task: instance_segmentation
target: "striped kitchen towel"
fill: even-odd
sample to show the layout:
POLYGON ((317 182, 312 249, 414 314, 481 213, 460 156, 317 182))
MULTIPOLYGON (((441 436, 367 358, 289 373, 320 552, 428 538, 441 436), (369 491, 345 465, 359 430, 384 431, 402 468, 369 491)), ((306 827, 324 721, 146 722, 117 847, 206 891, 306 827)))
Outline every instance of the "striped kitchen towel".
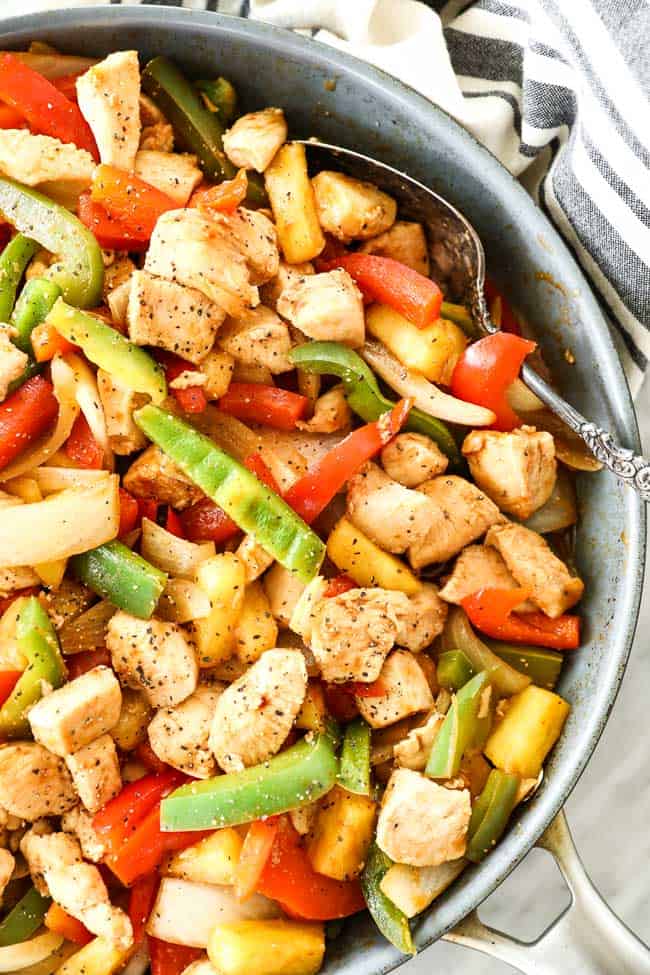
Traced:
MULTIPOLYGON (((614 325, 632 390, 638 391, 650 358, 650 103, 650 3, 646 0, 468 0, 317 0, 147 0, 156 3, 256 17, 278 25, 310 32, 316 39, 354 53, 402 79, 445 109, 487 146, 527 188, 576 255, 614 325)), ((0 0, 4 15, 88 4, 92 0, 0 0)), ((107 3, 136 3, 141 0, 103 0, 107 3)))

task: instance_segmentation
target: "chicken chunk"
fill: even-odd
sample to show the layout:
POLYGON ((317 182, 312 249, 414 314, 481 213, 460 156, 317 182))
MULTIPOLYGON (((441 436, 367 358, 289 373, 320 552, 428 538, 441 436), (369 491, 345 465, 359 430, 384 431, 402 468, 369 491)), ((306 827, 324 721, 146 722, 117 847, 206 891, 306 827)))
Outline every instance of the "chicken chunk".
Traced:
POLYGON ((9 391, 10 384, 21 376, 29 360, 28 356, 14 345, 11 339, 11 327, 0 323, 0 402, 5 399, 9 391))
POLYGON ((119 793, 122 784, 119 761, 114 741, 110 735, 105 734, 66 757, 65 761, 80 799, 87 810, 94 814, 119 793))
POLYGON ((276 311, 278 300, 283 291, 301 278, 315 273, 314 267, 311 262, 304 262, 297 264, 289 264, 281 259, 279 263, 277 274, 260 288, 260 296, 263 303, 276 311))
MULTIPOLYGON (((509 570, 505 562, 497 550, 486 545, 470 545, 461 552, 454 563, 453 571, 439 592, 440 597, 447 602, 460 605, 464 598, 477 592, 482 589, 493 589, 512 590, 520 587, 509 570)), ((528 600, 515 610, 529 611, 535 608, 528 600)))
POLYGON ((296 428, 309 433, 332 433, 349 429, 351 424, 351 414, 342 385, 336 385, 318 398, 314 405, 314 413, 308 421, 297 421, 296 428))
POLYGON ((281 626, 288 627, 295 607, 305 588, 304 584, 291 572, 276 562, 265 575, 262 583, 268 600, 271 612, 281 626))
MULTIPOLYGON (((25 588, 40 584, 39 578, 32 568, 27 566, 15 567, 0 568, 0 597, 3 597, 19 589, 25 588)), ((13 502, 20 503, 19 499, 13 498, 13 502)), ((6 506, 15 506, 10 503, 6 506)), ((5 500, 0 497, 0 501, 5 500)), ((7 495, 8 498, 14 497, 7 495)))
POLYGON ((337 341, 355 348, 363 345, 365 337, 365 325, 362 296, 353 280, 345 270, 337 269, 332 271, 302 277, 287 286, 277 301, 277 311, 305 334, 314 339, 337 341))
POLYGON ((398 645, 416 653, 421 651, 430 646, 433 641, 443 630, 447 615, 447 607, 445 603, 439 596, 437 588, 433 583, 423 583, 419 591, 408 597, 408 610, 402 610, 400 606, 396 608, 396 615, 398 626, 396 641, 398 645))
POLYGON ((114 52, 84 73, 76 82, 78 105, 95 138, 102 163, 115 166, 126 171, 133 170, 141 132, 139 99, 140 93, 140 75, 137 51, 131 50, 114 52))
POLYGON ((198 681, 198 666, 195 653, 181 629, 175 624, 152 619, 146 620, 136 618, 123 611, 118 611, 107 624, 106 645, 110 652, 113 666, 121 682, 127 687, 141 691, 154 708, 172 707, 188 698, 196 689, 198 681))
POLYGON ((356 703, 362 716, 372 728, 382 728, 422 711, 429 711, 433 706, 433 696, 424 674, 415 657, 409 651, 395 650, 387 658, 378 676, 384 689, 381 697, 355 697, 356 703))
POLYGON ((464 547, 482 536, 492 525, 502 522, 504 518, 495 504, 477 487, 461 477, 450 475, 442 475, 426 482, 418 488, 432 503, 432 514, 427 532, 409 548, 408 557, 411 564, 416 569, 435 562, 443 562, 457 554, 464 547))
POLYGON ((480 488, 505 512, 523 520, 529 517, 547 501, 552 493, 557 474, 554 440, 551 434, 545 431, 537 431, 532 427, 524 426, 511 432, 474 430, 464 440, 462 451, 467 458, 472 476, 480 488))
POLYGON ((237 549, 236 554, 244 564, 247 584, 253 582, 262 576, 265 571, 274 563, 274 558, 256 539, 254 535, 246 534, 237 549))
POLYGON ((15 858, 7 849, 0 849, 0 905, 2 902, 2 898, 5 890, 13 874, 15 865, 15 858))
POLYGON ((269 369, 272 374, 278 374, 292 369, 293 365, 288 354, 292 345, 288 326, 270 308, 260 305, 239 317, 228 318, 219 333, 218 345, 240 363, 247 365, 260 365, 269 369))
POLYGON ((251 285, 262 285, 271 280, 277 275, 279 267, 279 255, 277 233, 274 225, 265 213, 240 207, 231 213, 211 212, 211 219, 225 239, 239 251, 245 260, 250 273, 251 285))
POLYGON ((75 805, 77 799, 71 778, 63 761, 36 742, 18 742, 0 747, 0 792, 3 808, 13 815, 30 822, 45 816, 60 815, 75 805))
POLYGON ((202 172, 197 164, 197 157, 192 155, 140 148, 135 157, 135 175, 166 194, 180 207, 186 206, 194 190, 202 182, 202 172))
POLYGON ((27 863, 31 877, 37 889, 43 896, 47 896, 49 892, 46 876, 49 870, 70 866, 82 862, 81 849, 76 839, 63 832, 54 832, 50 826, 41 829, 40 824, 36 824, 25 833, 20 842, 20 851, 23 855, 27 863))
POLYGON ((307 687, 307 670, 303 654, 299 650, 273 649, 265 652, 249 670, 226 689, 218 700, 210 733, 209 743, 219 765, 225 772, 236 771, 263 762, 278 752, 287 736, 302 705, 307 687))
POLYGON ((557 618, 578 602, 584 592, 584 585, 581 579, 571 575, 567 567, 553 552, 542 536, 521 525, 509 523, 492 527, 486 537, 486 544, 497 549, 519 585, 530 592, 530 601, 551 618, 557 618))
POLYGON ((30 709, 28 717, 34 738, 56 755, 64 757, 84 747, 110 730, 116 723, 119 717, 121 704, 121 688, 110 667, 97 666, 42 698, 30 709))
POLYGON ((90 186, 95 168, 95 163, 90 153, 73 145, 45 135, 33 135, 26 129, 0 129, 0 172, 29 186, 42 187, 44 192, 49 183, 65 184, 65 188, 71 195, 78 194, 90 186))
POLYGON ((227 352, 214 347, 201 362, 201 371, 206 378, 203 388, 208 400, 219 400, 227 391, 233 376, 235 362, 233 356, 227 352))
POLYGON ((104 413, 107 432, 112 450, 119 455, 127 455, 135 451, 143 449, 147 443, 147 439, 133 419, 133 413, 148 401, 146 396, 135 392, 103 369, 97 371, 97 381, 99 396, 104 413))
POLYGON ((107 848, 93 826, 92 817, 80 804, 64 813, 61 819, 61 828, 65 832, 73 835, 79 843, 84 858, 93 862, 101 862, 107 852, 107 848))
POLYGON ((408 488, 416 488, 424 482, 445 472, 448 465, 448 458, 430 438, 421 434, 408 432, 397 435, 381 452, 381 463, 388 476, 408 488))
POLYGON ((406 768, 416 771, 424 771, 434 742, 446 716, 434 710, 427 719, 426 723, 411 730, 405 738, 394 745, 393 754, 397 766, 406 768))
POLYGON ((160 709, 149 725, 148 734, 151 747, 160 760, 190 775, 194 778, 204 779, 215 775, 217 770, 216 763, 208 745, 209 732, 218 700, 224 688, 222 684, 217 683, 210 685, 202 685, 192 694, 176 707, 160 709))
POLYGON ((390 258, 399 262, 428 277, 430 270, 428 246, 424 229, 420 223, 397 220, 390 229, 367 241, 360 248, 361 252, 390 258))
POLYGON ((203 498, 203 493, 157 446, 152 444, 132 463, 123 478, 123 487, 136 497, 147 498, 155 498, 163 504, 168 504, 178 510, 182 510, 203 498))
POLYGON ((165 121, 161 121, 143 125, 138 148, 142 151, 155 151, 159 152, 172 153, 174 148, 174 133, 173 126, 169 123, 165 121))
POLYGON ((144 269, 150 273, 198 290, 229 314, 238 315, 259 303, 258 290, 251 284, 249 270, 241 249, 224 234, 216 221, 204 217, 195 209, 167 211, 157 221, 146 257, 144 269))
POLYGON ((321 171, 312 180, 319 221, 322 228, 344 243, 349 243, 353 240, 367 240, 385 232, 393 225, 396 217, 397 207, 394 199, 370 183, 361 181, 339 172, 329 171, 321 171))
POLYGON ((223 146, 228 159, 237 167, 256 170, 262 174, 287 138, 287 125, 282 108, 266 108, 266 109, 244 115, 237 119, 231 128, 224 133, 223 146))
POLYGON ((383 797, 377 825, 377 845, 395 862, 418 866, 434 866, 461 857, 465 853, 471 809, 470 790, 449 790, 428 779, 418 772, 408 769, 396 769, 392 774, 383 797))
POLYGON ((392 479, 377 465, 370 462, 348 481, 347 500, 347 515, 355 526, 383 549, 392 553, 402 553, 426 536, 429 527, 436 518, 437 510, 434 502, 421 492, 407 488, 392 479))

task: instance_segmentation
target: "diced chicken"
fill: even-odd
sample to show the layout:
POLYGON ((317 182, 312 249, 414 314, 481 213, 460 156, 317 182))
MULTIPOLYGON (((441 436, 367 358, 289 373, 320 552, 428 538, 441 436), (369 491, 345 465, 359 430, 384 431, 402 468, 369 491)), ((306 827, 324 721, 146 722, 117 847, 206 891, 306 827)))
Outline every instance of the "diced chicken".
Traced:
POLYGON ((288 326, 270 308, 260 305, 239 317, 231 317, 226 320, 218 336, 218 345, 238 361, 248 366, 264 366, 273 374, 285 372, 294 367, 288 355, 292 345, 288 326))
POLYGON ((40 828, 42 824, 34 824, 34 826, 24 834, 20 842, 20 851, 23 855, 27 863, 31 877, 38 891, 46 897, 49 893, 46 877, 48 870, 70 866, 80 863, 82 859, 80 847, 76 839, 63 832, 54 832, 48 824, 46 828, 40 828))
POLYGON ((151 445, 132 463, 123 478, 123 487, 135 496, 145 498, 155 498, 162 503, 170 505, 180 511, 203 498, 203 492, 155 445, 151 445))
POLYGON ((139 144, 140 151, 155 151, 159 152, 172 153, 174 148, 174 135, 173 126, 164 120, 143 126, 141 133, 139 144))
POLYGON ((429 526, 436 517, 436 506, 422 493, 405 487, 392 479, 377 465, 370 462, 348 481, 347 500, 347 515, 355 526, 382 548, 393 553, 402 553, 426 536, 429 526))
POLYGON ((246 574, 246 584, 256 581, 273 563, 275 558, 262 546, 258 543, 254 535, 247 534, 238 547, 236 551, 237 556, 243 561, 246 574))
POLYGON ((497 549, 519 585, 530 592, 530 601, 551 618, 556 618, 578 602, 584 592, 584 584, 580 578, 571 575, 567 567, 553 552, 542 536, 521 525, 509 523, 492 527, 486 537, 486 544, 497 549))
POLYGON ((314 827, 320 806, 319 802, 312 802, 289 811, 289 817, 294 828, 301 836, 307 836, 314 827))
POLYGON ((197 164, 197 157, 192 155, 140 148, 135 157, 135 175, 166 194, 180 207, 186 206, 195 188, 201 183, 203 175, 197 164))
MULTIPOLYGON (((477 592, 482 589, 493 589, 512 590, 520 587, 509 570, 505 562, 497 550, 486 545, 470 545, 461 552, 454 563, 453 571, 439 592, 440 597, 447 602, 460 605, 464 598, 477 592)), ((531 611, 534 607, 527 601, 515 610, 531 611)))
POLYGON ((206 396, 209 400, 218 400, 226 393, 233 377, 235 363, 232 355, 220 349, 213 348, 201 363, 201 371, 206 378, 203 388, 206 396))
POLYGON ((11 340, 11 335, 13 331, 10 326, 0 323, 0 401, 4 400, 8 393, 10 384, 21 376, 29 360, 27 355, 15 346, 11 340))
POLYGON ((216 763, 208 745, 208 738, 217 703, 225 685, 216 683, 211 685, 202 685, 180 704, 172 708, 165 708, 158 711, 149 726, 148 732, 150 744, 155 754, 164 762, 188 774, 194 778, 204 779, 215 775, 217 770, 216 763))
POLYGON ((524 426, 511 432, 474 430, 464 440, 462 452, 467 457, 472 477, 482 490, 505 512, 523 520, 529 517, 548 500, 552 493, 557 474, 554 440, 551 434, 545 431, 537 431, 532 427, 524 426))
POLYGON ((237 167, 256 170, 262 174, 287 138, 287 124, 282 110, 278 108, 266 108, 266 109, 241 116, 223 135, 223 146, 228 159, 237 167))
POLYGON ((329 171, 321 171, 312 180, 319 220, 322 228, 344 243, 372 238, 388 230, 395 221, 397 207, 394 199, 370 183, 361 181, 339 172, 329 171))
POLYGON ((106 300, 113 322, 120 326, 126 326, 127 322, 127 316, 128 304, 131 288, 128 279, 106 295, 106 300))
POLYGON ((97 666, 42 698, 30 709, 28 717, 34 738, 56 755, 63 757, 79 750, 107 732, 115 725, 119 717, 121 704, 121 690, 115 675, 109 667, 97 666))
POLYGON ((146 446, 147 439, 133 419, 133 412, 149 400, 147 396, 135 392, 127 386, 120 383, 115 376, 99 368, 97 375, 97 382, 99 395, 104 414, 111 449, 118 455, 127 455, 146 446))
POLYGON ((399 434, 381 451, 381 462, 385 471, 392 479, 409 488, 416 488, 424 482, 445 472, 448 465, 448 458, 430 438, 421 434, 408 432, 399 434))
POLYGON ((303 655, 299 650, 273 649, 265 652, 249 670, 226 689, 218 700, 210 734, 210 745, 219 765, 225 772, 236 771, 263 762, 279 751, 290 730, 303 702, 307 686, 307 671, 303 655))
POLYGON ((425 276, 429 276, 430 266, 428 246, 424 229, 420 223, 397 220, 390 229, 367 241, 360 248, 361 252, 390 258, 398 261, 425 276))
POLYGON ((422 669, 412 653, 402 650, 395 650, 387 658, 379 674, 383 692, 380 697, 355 697, 357 706, 364 719, 374 728, 385 727, 421 711, 429 711, 433 706, 433 696, 422 669))
POLYGON ((62 187, 64 183, 66 190, 70 195, 77 195, 91 185, 95 164, 90 153, 71 144, 64 144, 60 140, 44 135, 32 135, 27 129, 11 130, 0 130, 0 172, 29 186, 41 186, 44 192, 49 183, 55 183, 62 187))
POLYGON ((133 170, 141 132, 139 99, 140 93, 140 75, 137 51, 116 51, 100 62, 94 65, 77 80, 76 85, 79 107, 94 135, 101 161, 127 171, 133 170))
POLYGON ((259 301, 257 289, 251 285, 249 269, 240 248, 224 234, 216 221, 204 217, 195 209, 167 211, 157 220, 145 261, 145 269, 150 273, 198 290, 229 314, 240 315, 248 308, 255 307, 259 301))
POLYGON ((431 583, 423 583, 419 591, 408 597, 408 607, 403 610, 400 603, 396 608, 396 615, 398 626, 396 641, 398 645, 414 652, 419 652, 430 646, 433 641, 443 630, 447 615, 447 606, 439 596, 437 587, 431 583))
POLYGON ((22 819, 8 812, 8 810, 2 806, 0 806, 0 829, 11 832, 17 830, 23 826, 24 824, 22 819))
MULTIPOLYGON (((0 597, 13 592, 16 590, 33 586, 39 584, 39 578, 35 572, 31 567, 23 566, 25 567, 14 567, 0 568, 0 597)), ((19 499, 14 499, 14 501, 19 501, 19 499)))
POLYGON ((130 291, 127 312, 127 318, 130 339, 136 344, 160 347, 198 365, 211 349, 218 329, 225 316, 220 307, 206 298, 201 291, 153 276, 145 271, 135 271, 130 278, 130 291))
POLYGON ((311 262, 307 262, 291 265, 280 259, 277 275, 260 287, 260 296, 263 303, 275 311, 278 300, 283 291, 302 277, 315 274, 314 266, 311 262))
POLYGON ((434 742, 446 716, 434 710, 427 719, 426 723, 411 730, 405 738, 394 745, 393 754, 396 765, 416 771, 424 771, 434 742))
POLYGON ((61 818, 61 827, 64 832, 72 834, 78 840, 84 858, 93 862, 100 862, 106 854, 107 848, 93 826, 91 815, 79 805, 63 814, 61 818))
POLYGON ((343 386, 336 385, 318 398, 315 403, 312 417, 306 421, 300 421, 296 423, 297 428, 309 433, 330 433, 349 429, 351 422, 351 412, 345 396, 343 386))
POLYGON ((113 259, 109 265, 105 266, 103 288, 103 294, 105 298, 113 290, 128 281, 136 266, 127 253, 113 251, 113 259))
POLYGON ((279 267, 279 254, 276 229, 269 217, 262 212, 239 207, 231 213, 211 212, 211 219, 225 239, 235 247, 243 256, 249 269, 251 285, 262 285, 271 280, 277 275, 279 267))
POLYGON ((31 822, 44 816, 59 815, 72 807, 77 800, 71 778, 63 761, 36 742, 18 742, 0 747, 0 794, 4 809, 21 819, 31 822))
POLYGON ((66 757, 66 763, 78 795, 86 809, 91 813, 95 813, 119 793, 122 784, 118 757, 114 741, 110 735, 105 734, 66 757))
POLYGON ((278 313, 289 320, 306 335, 314 339, 337 341, 355 348, 363 345, 365 337, 365 323, 362 296, 353 280, 345 270, 337 269, 327 272, 304 276, 289 284, 282 293, 277 302, 278 313))
POLYGON ((152 619, 144 621, 119 610, 109 621, 106 633, 106 645, 110 652, 113 666, 121 681, 125 686, 141 691, 154 708, 172 707, 188 698, 196 689, 198 681, 198 666, 195 653, 181 629, 175 624, 152 619))
POLYGON ((270 610, 281 626, 287 627, 297 604, 305 588, 304 584, 298 580, 295 574, 284 568, 281 564, 276 562, 269 570, 264 577, 263 582, 264 589, 270 606, 270 610))
POLYGON ((495 504, 476 486, 463 478, 452 475, 442 475, 426 482, 418 488, 432 503, 427 532, 409 548, 408 556, 412 566, 417 569, 434 562, 443 562, 457 554, 464 547, 482 536, 492 525, 502 522, 504 518, 495 504))
POLYGON ((377 825, 377 845, 395 862, 419 866, 434 866, 461 857, 465 853, 471 809, 471 798, 468 790, 448 790, 418 772, 408 769, 396 769, 392 774, 383 797, 377 825))
POLYGON ((13 855, 6 849, 0 849, 0 905, 5 890, 12 876, 15 865, 15 860, 13 855))

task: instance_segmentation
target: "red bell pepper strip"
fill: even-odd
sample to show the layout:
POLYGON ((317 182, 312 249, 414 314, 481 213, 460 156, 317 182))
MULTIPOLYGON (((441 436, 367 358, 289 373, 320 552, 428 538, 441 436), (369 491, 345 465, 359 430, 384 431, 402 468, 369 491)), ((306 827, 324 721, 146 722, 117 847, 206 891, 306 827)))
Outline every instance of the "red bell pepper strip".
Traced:
POLYGON ((88 930, 83 923, 69 914, 54 901, 48 909, 44 919, 44 923, 45 927, 52 931, 61 935, 67 940, 82 946, 93 940, 94 936, 88 930))
POLYGON ((257 886, 258 892, 278 901, 290 911, 307 920, 328 920, 350 916, 364 909, 365 903, 359 882, 355 880, 347 881, 334 880, 314 871, 297 832, 286 818, 282 817, 276 834, 271 853, 266 862, 257 886))
POLYGON ((187 779, 182 773, 173 770, 159 775, 152 774, 126 785, 116 797, 109 802, 94 816, 93 824, 110 856, 118 855, 122 849, 126 840, 134 834, 138 826, 153 808, 157 808, 161 799, 183 783, 187 779))
POLYGON ((148 247, 150 235, 146 234, 142 231, 138 234, 134 228, 126 221, 110 215, 102 205, 93 201, 89 192, 84 192, 79 197, 77 213, 80 220, 94 235, 98 242, 103 248, 139 252, 145 251, 148 247))
POLYGON ((472 625, 490 637, 508 642, 529 644, 561 650, 576 649, 580 644, 580 617, 569 613, 553 619, 540 612, 513 614, 512 610, 530 595, 526 589, 507 590, 491 589, 482 589, 462 600, 462 605, 472 625))
POLYGON ((165 370, 167 382, 170 387, 170 392, 176 400, 183 411, 187 413, 199 413, 204 412, 208 404, 203 388, 199 385, 178 389, 171 387, 171 383, 184 372, 200 372, 199 367, 171 353, 158 351, 155 356, 165 370))
POLYGON ((484 290, 485 296, 493 323, 503 331, 516 335, 521 335, 521 328, 509 302, 495 286, 493 282, 487 277, 484 284, 484 290))
POLYGON ((262 872, 271 853, 279 825, 279 817, 272 817, 266 820, 259 820, 251 823, 246 834, 235 872, 235 891, 238 898, 244 900, 254 893, 257 886, 262 872))
POLYGON ((4 670, 0 672, 0 708, 4 703, 9 698, 13 691, 15 686, 22 675, 22 671, 4 670))
POLYGON ((227 541, 238 533, 240 529, 232 519, 216 504, 206 497, 181 512, 180 518, 186 538, 194 542, 213 541, 217 544, 221 544, 227 541))
POLYGON ((76 104, 70 100, 49 81, 12 53, 0 54, 0 98, 25 117, 33 133, 47 135, 58 139, 64 143, 71 143, 89 152, 97 162, 99 156, 92 132, 76 104))
POLYGON ((254 473, 257 478, 271 490, 280 495, 281 491, 273 474, 268 466, 259 454, 251 454, 245 460, 245 466, 254 473))
POLYGON ((361 253, 352 253, 333 258, 327 265, 328 270, 338 266, 346 270, 354 280, 365 297, 389 306, 402 315, 419 328, 423 328, 431 324, 439 318, 443 298, 442 291, 436 283, 413 269, 391 258, 361 253))
POLYGON ((64 448, 67 457, 80 467, 88 469, 101 469, 103 464, 104 456, 103 448, 96 440, 84 415, 80 413, 76 419, 64 448))
POLYGON ((360 714, 354 696, 349 693, 342 684, 330 684, 324 683, 323 688, 327 709, 333 718, 342 723, 346 723, 352 720, 360 714))
POLYGON ((81 675, 98 666, 111 666, 111 659, 109 651, 105 647, 101 647, 91 651, 84 651, 68 656, 66 660, 67 671, 69 680, 72 680, 81 675))
POLYGON ((200 212, 209 217, 211 212, 232 213, 245 199, 248 189, 248 180, 245 169, 239 169, 235 177, 212 186, 207 185, 199 187, 192 195, 189 203, 189 207, 196 207, 200 212))
POLYGON ((192 963, 200 958, 203 953, 201 949, 165 942, 148 935, 148 942, 151 965, 151 975, 181 975, 192 963))
POLYGON ((76 82, 83 72, 61 76, 52 80, 53 85, 72 102, 77 103, 77 95, 76 82))
POLYGON ((134 752, 135 757, 152 773, 159 774, 170 771, 171 767, 160 759, 158 757, 147 740, 138 744, 134 752))
POLYGON ((342 594, 353 589, 358 588, 358 584, 344 573, 330 580, 326 589, 323 594, 324 598, 332 598, 342 594))
POLYGON ((153 498, 137 498, 140 522, 144 518, 157 522, 159 503, 153 498))
POLYGON ((507 389, 519 374, 523 361, 536 347, 536 343, 505 332, 496 332, 469 345, 458 360, 451 379, 451 391, 454 396, 465 401, 491 409, 497 416, 492 428, 501 431, 509 431, 519 425, 519 419, 512 409, 507 399, 507 389))
POLYGON ((92 202, 101 204, 109 215, 123 222, 137 239, 150 238, 158 218, 165 212, 178 208, 178 204, 169 196, 133 174, 109 165, 103 164, 96 168, 90 193, 92 202))
POLYGON ((119 490, 120 518, 118 536, 121 538, 128 534, 135 529, 139 522, 140 516, 138 500, 121 486, 119 490))
POLYGON ((382 449, 399 431, 405 422, 411 407, 411 400, 404 399, 399 401, 391 411, 384 414, 378 419, 355 430, 312 466, 307 474, 291 486, 283 498, 309 525, 313 522, 358 469, 382 449))
POLYGON ((27 128, 27 121, 20 112, 8 105, 0 104, 0 129, 12 129, 27 128))
POLYGON ((166 516, 165 525, 166 530, 177 537, 181 538, 185 538, 185 536, 182 522, 177 512, 173 508, 168 507, 166 516))
POLYGON ((52 425, 58 413, 58 402, 53 392, 52 384, 41 376, 35 376, 28 380, 0 404, 0 469, 4 468, 37 439, 52 425))
POLYGON ((226 393, 218 402, 219 410, 243 420, 255 421, 275 428, 289 431, 295 429, 296 422, 303 417, 308 406, 308 399, 302 395, 277 387, 254 383, 231 383, 226 393))
POLYGON ((386 696, 387 689, 384 681, 379 676, 375 681, 368 683, 353 681, 346 682, 341 685, 343 691, 357 697, 364 698, 374 698, 386 696))
POLYGON ((129 895, 128 913, 131 921, 135 946, 139 945, 145 937, 145 927, 154 904, 159 884, 159 877, 155 871, 138 880, 130 890, 129 895))

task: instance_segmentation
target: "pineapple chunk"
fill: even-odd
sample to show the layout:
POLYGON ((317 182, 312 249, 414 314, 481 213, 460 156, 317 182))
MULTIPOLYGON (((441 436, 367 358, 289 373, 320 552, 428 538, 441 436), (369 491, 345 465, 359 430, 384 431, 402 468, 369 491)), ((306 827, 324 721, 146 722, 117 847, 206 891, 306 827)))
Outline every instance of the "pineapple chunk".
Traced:
POLYGON ((373 839, 376 814, 376 803, 367 796, 352 793, 336 785, 321 802, 312 836, 307 847, 308 856, 315 871, 337 880, 348 880, 358 875, 363 867, 367 853, 373 839))
POLYGON ((523 691, 511 698, 505 715, 487 740, 484 751, 491 763, 506 772, 519 774, 522 778, 536 778, 539 774, 546 756, 559 737, 571 707, 565 700, 555 693, 531 684, 523 691))
POLYGON ((194 621, 191 628, 195 647, 197 651, 199 666, 203 668, 213 667, 232 656, 235 648, 235 630, 242 612, 246 582, 246 572, 244 562, 234 553, 226 552, 215 556, 201 563, 196 570, 196 581, 204 590, 211 600, 211 610, 209 616, 194 621))
POLYGON ((162 870, 164 875, 201 883, 231 885, 235 883, 235 874, 243 843, 241 836, 234 828, 228 827, 219 830, 194 845, 172 855, 167 861, 162 870))
POLYGON ((322 964, 325 948, 324 928, 322 924, 282 920, 245 920, 216 924, 208 944, 208 955, 215 969, 222 975, 249 975, 252 971, 257 975, 316 975, 322 964))
POLYGON ((323 732, 326 727, 327 711, 323 689, 319 683, 309 682, 302 706, 294 722, 295 727, 315 732, 323 732))
POLYGON ((110 730, 110 734, 118 748, 125 752, 131 751, 146 739, 148 726, 153 716, 153 710, 145 697, 141 692, 128 688, 123 688, 121 706, 118 721, 110 730))
POLYGON ((235 630, 235 653, 244 663, 252 664, 267 650, 275 647, 278 634, 278 626, 272 614, 269 603, 262 584, 258 581, 254 581, 246 587, 241 614, 235 630))
POLYGON ((112 975, 121 970, 131 950, 120 950, 114 943, 103 937, 96 937, 65 961, 63 965, 56 970, 56 975, 112 975))
POLYGON ((321 252, 325 244, 325 239, 321 230, 316 207, 314 191, 308 175, 305 147, 297 143, 286 143, 278 151, 265 171, 265 185, 274 215, 279 242, 286 260, 290 265, 312 260, 321 252))
POLYGON ((408 368, 419 372, 432 382, 449 385, 453 371, 458 360, 467 345, 467 338, 461 329, 454 323, 446 319, 440 319, 424 328, 419 328, 397 312, 386 306, 375 304, 366 312, 366 324, 369 332, 377 338, 408 368))
POLYGON ((418 867, 400 863, 393 864, 384 876, 380 884, 381 892, 400 910, 410 919, 424 910, 457 878, 467 864, 467 860, 461 858, 456 860, 444 862, 436 866, 418 867))
POLYGON ((341 571, 347 573, 361 586, 378 586, 386 589, 401 591, 411 596, 420 590, 421 584, 407 566, 393 555, 385 552, 352 524, 347 518, 343 516, 330 534, 327 544, 327 555, 341 571))

